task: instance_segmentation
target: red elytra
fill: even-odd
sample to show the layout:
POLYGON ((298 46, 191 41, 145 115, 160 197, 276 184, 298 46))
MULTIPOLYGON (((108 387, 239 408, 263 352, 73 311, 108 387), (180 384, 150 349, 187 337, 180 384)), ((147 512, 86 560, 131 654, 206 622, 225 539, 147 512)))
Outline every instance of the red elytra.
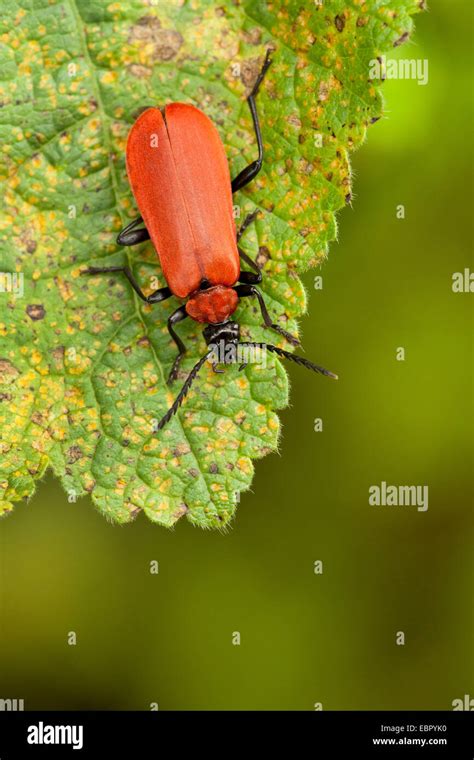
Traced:
POLYGON ((238 301, 236 293, 229 289, 237 282, 240 272, 240 263, 233 212, 231 181, 226 155, 218 131, 209 118, 196 107, 180 103, 173 103, 166 106, 163 113, 159 108, 150 108, 142 113, 130 130, 127 144, 126 161, 129 180, 140 212, 160 260, 164 276, 172 293, 182 299, 197 293, 187 304, 186 312, 199 322, 215 323, 225 321, 236 308, 238 301), (202 281, 207 281, 211 287, 198 293, 202 281))

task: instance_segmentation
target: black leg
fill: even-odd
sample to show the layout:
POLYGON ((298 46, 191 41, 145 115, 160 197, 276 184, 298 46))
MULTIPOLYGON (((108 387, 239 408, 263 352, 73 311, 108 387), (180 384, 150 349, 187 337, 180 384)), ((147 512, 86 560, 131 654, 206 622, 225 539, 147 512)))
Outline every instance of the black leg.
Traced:
MULTIPOLYGON (((254 279, 246 279, 238 278, 242 282, 255 284, 261 282, 262 278, 261 271, 255 262, 238 246, 238 251, 241 258, 249 266, 259 275, 257 279, 253 278, 254 279)), ((259 210, 257 209, 246 217, 242 225, 237 233, 237 243, 239 241, 245 231, 258 215, 259 210)), ((242 273, 240 274, 250 275, 250 273, 242 273)))
POLYGON ((181 339, 174 329, 174 325, 185 319, 188 315, 186 311, 185 306, 181 306, 172 313, 168 319, 167 326, 170 334, 178 348, 178 355, 174 362, 168 378, 168 383, 173 382, 176 378, 178 373, 180 362, 186 351, 186 347, 181 339))
POLYGON ((262 278, 262 274, 260 269, 256 263, 256 262, 251 259, 247 254, 238 247, 238 251, 241 259, 251 267, 258 275, 259 279, 252 282, 261 282, 262 278))
POLYGON ((257 176, 262 166, 263 158, 263 145, 262 138, 255 99, 262 81, 271 63, 270 55, 272 51, 268 50, 267 51, 264 63, 250 95, 248 96, 247 101, 251 112, 255 134, 256 135, 258 150, 258 158, 242 170, 232 181, 232 192, 234 193, 244 187, 257 176))
POLYGON ((300 345, 300 341, 294 336, 276 324, 272 322, 271 318, 268 312, 262 295, 258 289, 253 284, 243 284, 235 287, 234 289, 239 297, 256 296, 258 300, 265 326, 277 332, 286 338, 291 344, 296 346, 300 345))
MULTIPOLYGON (((258 272, 253 272, 241 271, 239 277, 239 282, 248 285, 253 285, 258 284, 262 282, 262 274, 258 269, 258 272)), ((248 263, 254 263, 250 258, 248 263)))
POLYGON ((123 246, 131 246, 148 240, 150 236, 146 228, 134 229, 137 225, 143 222, 143 218, 139 217, 125 227, 119 234, 117 238, 117 244, 123 246))
POLYGON ((259 209, 256 210, 247 215, 237 233, 237 242, 239 242, 243 234, 250 225, 255 220, 259 213, 259 209))
POLYGON ((93 275, 105 273, 123 272, 129 281, 132 287, 137 294, 144 302, 152 304, 160 302, 172 296, 171 290, 167 287, 160 288, 153 292, 147 297, 143 292, 139 284, 135 279, 132 272, 128 266, 111 266, 107 267, 90 267, 82 272, 81 275, 93 275))
POLYGON ((165 286, 154 291, 146 298, 147 303, 151 304, 155 304, 167 299, 173 295, 173 294, 169 287, 165 286))

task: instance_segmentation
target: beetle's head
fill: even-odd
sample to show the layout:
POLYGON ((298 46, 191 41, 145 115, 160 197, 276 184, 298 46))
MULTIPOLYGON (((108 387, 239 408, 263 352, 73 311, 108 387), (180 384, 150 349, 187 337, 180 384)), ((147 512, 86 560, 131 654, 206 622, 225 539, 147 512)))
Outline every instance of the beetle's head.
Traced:
POLYGON ((214 324, 210 324, 202 331, 207 345, 219 344, 222 340, 225 345, 234 344, 236 345, 240 339, 240 328, 238 323, 233 321, 227 321, 214 324))

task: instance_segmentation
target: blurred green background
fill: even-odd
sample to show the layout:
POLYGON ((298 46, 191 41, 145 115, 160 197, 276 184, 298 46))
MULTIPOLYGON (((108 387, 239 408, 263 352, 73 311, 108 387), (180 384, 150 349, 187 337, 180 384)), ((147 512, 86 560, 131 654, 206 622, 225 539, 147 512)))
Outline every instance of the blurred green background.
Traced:
POLYGON ((326 709, 451 709, 452 700, 474 692, 472 677, 472 348, 471 295, 451 292, 452 274, 471 265, 472 227, 471 0, 432 0, 430 12, 417 17, 415 40, 396 52, 399 57, 429 59, 429 85, 420 87, 414 80, 385 82, 386 117, 369 130, 368 143, 352 158, 355 177, 353 206, 339 214, 339 240, 322 269, 323 291, 313 290, 314 271, 304 278, 309 292, 309 312, 302 324, 306 355, 339 372, 340 383, 327 382, 291 367, 292 407, 284 412, 281 451, 257 463, 252 493, 244 494, 233 527, 227 535, 199 531, 182 521, 172 533, 154 526, 142 517, 127 527, 110 526, 85 498, 72 505, 52 478, 42 484, 32 502, 20 505, 1 525, 1 697, 24 698, 26 709, 148 709, 153 701, 162 709, 313 709, 317 701, 326 709), (369 507, 368 487, 381 482, 429 485, 430 504, 427 513, 408 507, 369 507), (396 646, 396 631, 405 631, 406 646, 396 646), (395 218, 398 204, 406 206, 406 220, 395 218), (66 644, 69 630, 77 633, 77 646, 66 644), (405 347, 406 361, 395 361, 398 346, 405 347), (159 561, 159 575, 149 574, 150 561, 159 561), (323 418, 323 432, 314 432, 314 418, 323 418), (241 646, 232 645, 232 632, 241 632, 241 646), (323 574, 314 574, 314 561, 323 561, 323 574))

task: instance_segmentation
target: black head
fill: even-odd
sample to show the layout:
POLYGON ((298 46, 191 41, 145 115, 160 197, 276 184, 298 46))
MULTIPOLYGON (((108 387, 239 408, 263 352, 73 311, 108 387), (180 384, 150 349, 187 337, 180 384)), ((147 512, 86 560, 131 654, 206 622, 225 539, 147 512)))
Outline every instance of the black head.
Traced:
POLYGON ((238 323, 233 321, 228 321, 209 325, 203 330, 203 335, 207 345, 218 344, 222 341, 225 345, 238 343, 240 339, 240 328, 238 323))

